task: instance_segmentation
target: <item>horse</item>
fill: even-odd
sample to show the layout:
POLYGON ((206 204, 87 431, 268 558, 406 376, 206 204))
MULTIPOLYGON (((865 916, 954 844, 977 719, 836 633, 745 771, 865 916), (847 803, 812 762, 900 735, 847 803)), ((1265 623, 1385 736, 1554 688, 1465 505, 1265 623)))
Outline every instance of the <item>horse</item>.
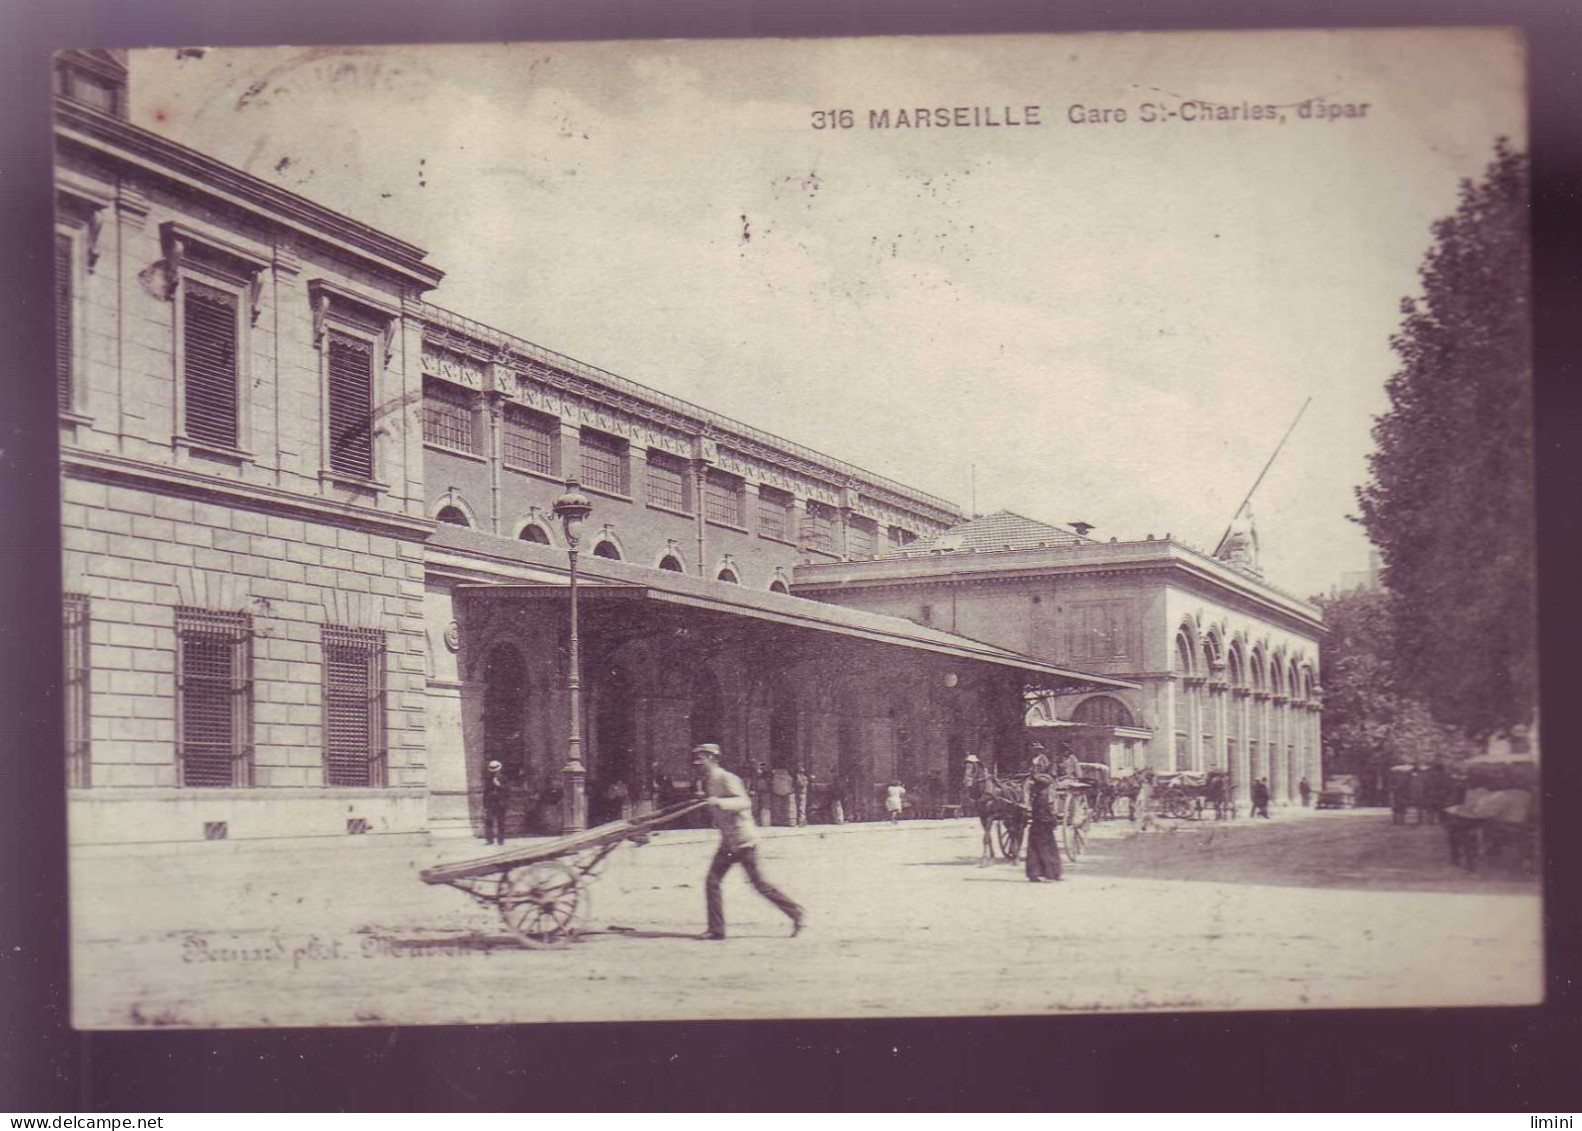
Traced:
POLYGON ((990 865, 994 857, 994 822, 999 821, 1005 828, 1005 855, 1013 863, 1018 859, 1025 829, 1029 819, 1029 811, 1023 800, 1021 786, 1015 780, 997 777, 982 764, 974 764, 976 768, 968 773, 967 791, 970 803, 980 822, 982 830, 982 851, 979 867, 990 865))
POLYGON ((1204 789, 1204 798, 1207 804, 1213 808, 1216 820, 1224 820, 1234 816, 1232 793, 1229 776, 1225 771, 1216 770, 1209 772, 1204 789))

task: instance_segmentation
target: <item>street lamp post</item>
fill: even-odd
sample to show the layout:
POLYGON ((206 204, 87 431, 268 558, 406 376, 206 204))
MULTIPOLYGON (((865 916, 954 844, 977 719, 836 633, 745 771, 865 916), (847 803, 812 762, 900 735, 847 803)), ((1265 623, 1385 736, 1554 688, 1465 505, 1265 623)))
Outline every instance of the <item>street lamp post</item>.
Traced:
POLYGON ((583 524, 592 509, 591 501, 580 491, 577 479, 568 479, 566 492, 555 501, 552 510, 561 523, 569 554, 569 600, 570 622, 568 692, 570 711, 567 758, 562 768, 564 802, 562 832, 568 834, 582 831, 587 827, 586 770, 581 758, 581 740, 580 667, 577 574, 578 550, 583 524))

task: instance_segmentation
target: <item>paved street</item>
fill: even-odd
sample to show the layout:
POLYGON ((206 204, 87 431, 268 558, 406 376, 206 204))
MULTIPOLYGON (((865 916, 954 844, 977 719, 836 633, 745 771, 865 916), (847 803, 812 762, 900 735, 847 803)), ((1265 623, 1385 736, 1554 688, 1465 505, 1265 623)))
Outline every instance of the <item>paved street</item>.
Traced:
POLYGON ((1542 996, 1540 903, 1537 882, 1501 874, 1469 876, 1447 866, 1441 829, 1391 826, 1386 812, 1283 812, 1271 822, 1167 823, 1165 831, 1139 836, 1124 821, 1100 826, 1089 854, 1059 884, 1029 885, 1017 866, 978 867, 978 825, 966 820, 770 831, 760 852, 769 878, 810 907, 810 928, 801 937, 734 872, 725 883, 730 939, 702 942, 702 882, 715 837, 706 830, 661 834, 647 847, 622 846, 594 886, 586 932, 570 946, 524 950, 488 908, 416 878, 424 866, 483 852, 476 842, 425 847, 352 840, 312 850, 223 843, 169 855, 80 856, 73 861, 75 1022, 86 1027, 315 1025, 808 1016, 834 1017, 1528 1003, 1542 996))

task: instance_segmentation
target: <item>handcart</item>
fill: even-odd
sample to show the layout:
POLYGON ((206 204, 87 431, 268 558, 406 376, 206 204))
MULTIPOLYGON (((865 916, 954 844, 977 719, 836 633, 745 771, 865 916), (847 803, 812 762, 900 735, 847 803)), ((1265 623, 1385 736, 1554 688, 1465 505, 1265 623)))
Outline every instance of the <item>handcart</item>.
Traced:
POLYGON ((483 903, 495 906, 506 926, 531 947, 546 947, 565 941, 588 914, 589 888, 609 856, 624 842, 645 843, 652 831, 709 805, 707 798, 690 798, 641 817, 620 820, 525 848, 426 869, 419 876, 425 883, 452 885, 483 903))

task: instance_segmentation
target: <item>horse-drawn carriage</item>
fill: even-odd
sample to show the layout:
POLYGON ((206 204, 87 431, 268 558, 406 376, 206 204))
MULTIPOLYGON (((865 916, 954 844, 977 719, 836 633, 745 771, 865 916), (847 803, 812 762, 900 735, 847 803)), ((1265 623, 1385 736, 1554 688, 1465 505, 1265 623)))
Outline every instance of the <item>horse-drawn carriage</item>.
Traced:
MULTIPOLYGON (((968 783, 968 791, 983 828, 983 861, 991 860, 996 846, 1007 860, 1014 862, 1020 857, 1031 813, 1026 794, 1027 773, 999 776, 982 769, 968 783)), ((1084 778, 1063 777, 1056 779, 1052 793, 1058 840, 1067 859, 1074 862, 1084 853, 1096 812, 1094 799, 1095 783, 1084 778)))
POLYGON ((1451 861, 1473 872, 1491 860, 1501 861, 1519 872, 1533 872, 1538 864, 1538 764, 1528 759, 1492 756, 1469 759, 1459 769, 1465 788, 1460 802, 1446 806, 1439 814, 1447 831, 1451 861))
MULTIPOLYGON (((1196 820, 1211 812, 1217 820, 1234 816, 1229 775, 1220 770, 1207 771, 1153 771, 1152 805, 1156 816, 1196 820)), ((1144 770, 1117 771, 1111 779, 1109 807, 1113 816, 1136 820, 1138 800, 1143 784, 1144 770)))
POLYGON ((1229 793, 1227 776, 1222 771, 1176 771, 1156 774, 1157 804, 1158 816, 1200 820, 1206 812, 1212 812, 1217 819, 1228 817, 1229 793))

